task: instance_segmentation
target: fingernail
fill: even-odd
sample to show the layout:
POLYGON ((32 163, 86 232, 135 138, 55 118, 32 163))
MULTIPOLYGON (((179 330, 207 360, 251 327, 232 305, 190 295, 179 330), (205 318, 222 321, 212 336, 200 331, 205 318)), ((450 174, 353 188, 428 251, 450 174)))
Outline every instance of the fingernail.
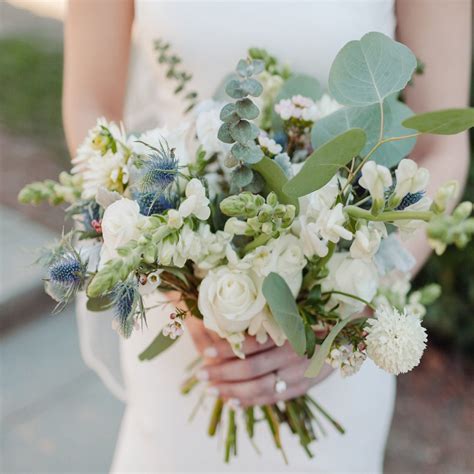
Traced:
POLYGON ((210 386, 206 388, 206 394, 210 396, 215 397, 219 396, 219 391, 217 387, 213 386, 210 386))
POLYGON ((217 357, 218 353, 216 348, 212 346, 211 346, 204 348, 203 354, 204 356, 209 358, 213 358, 217 357))
POLYGON ((196 378, 200 381, 206 381, 209 379, 209 375, 207 371, 205 370, 198 370, 196 374, 196 378))
POLYGON ((229 398, 227 402, 228 407, 232 409, 236 409, 240 408, 241 405, 240 400, 239 400, 235 398, 229 398))

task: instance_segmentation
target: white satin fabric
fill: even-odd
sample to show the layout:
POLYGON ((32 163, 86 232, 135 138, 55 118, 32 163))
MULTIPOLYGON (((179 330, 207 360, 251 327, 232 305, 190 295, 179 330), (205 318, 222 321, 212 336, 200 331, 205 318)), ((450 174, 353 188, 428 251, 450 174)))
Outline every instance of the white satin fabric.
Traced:
MULTIPOLYGON (((187 366, 197 355, 188 334, 156 360, 141 363, 137 357, 166 323, 171 307, 151 311, 148 317, 148 328, 134 333, 129 340, 120 340, 111 329, 111 313, 88 313, 84 299, 79 297, 77 309, 81 346, 85 360, 101 377, 114 394, 127 403, 111 472, 283 472, 377 473, 382 471, 384 449, 392 415, 395 395, 395 379, 367 362, 356 376, 344 379, 336 372, 312 390, 311 394, 347 428, 343 437, 327 426, 328 436, 314 445, 315 458, 309 461, 294 437, 284 431, 283 441, 291 464, 285 466, 264 426, 258 426, 256 441, 263 455, 257 455, 242 432, 238 457, 229 465, 223 464, 222 439, 209 439, 205 433, 212 401, 208 400, 191 424, 187 421, 196 401, 197 393, 182 398, 178 390, 187 366)), ((379 31, 393 37, 395 25, 393 0, 234 1, 168 1, 136 0, 135 10, 134 41, 125 118, 127 131, 139 131, 158 126, 176 126, 182 119, 183 101, 173 94, 174 84, 165 78, 165 68, 156 63, 153 41, 160 38, 171 43, 172 51, 182 58, 184 68, 193 74, 192 88, 198 91, 202 99, 211 97, 221 81, 232 69, 250 46, 262 47, 288 64, 295 71, 313 75, 326 85, 330 65, 338 50, 348 41, 359 38, 368 31, 379 31)))

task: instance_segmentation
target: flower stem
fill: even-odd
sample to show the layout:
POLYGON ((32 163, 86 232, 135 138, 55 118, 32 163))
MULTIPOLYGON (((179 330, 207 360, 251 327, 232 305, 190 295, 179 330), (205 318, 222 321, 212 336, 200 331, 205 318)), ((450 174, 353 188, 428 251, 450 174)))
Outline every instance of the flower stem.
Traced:
POLYGON ((355 206, 348 206, 343 210, 352 217, 364 219, 370 221, 387 222, 401 220, 416 220, 429 221, 436 215, 431 211, 392 211, 384 212, 378 215, 373 215, 370 211, 359 208, 355 206))
POLYGON ((209 436, 214 436, 217 430, 217 428, 221 420, 222 413, 224 401, 220 398, 218 398, 215 403, 214 406, 211 416, 211 419, 209 424, 208 431, 209 436))
POLYGON ((235 409, 229 409, 228 418, 228 428, 225 446, 225 461, 227 464, 230 460, 231 450, 235 455, 237 454, 236 437, 236 432, 237 430, 235 420, 235 409))
POLYGON ((270 236, 265 234, 261 234, 244 247, 244 252, 247 253, 259 247, 260 246, 264 245, 269 241, 271 237, 270 236))
POLYGON ((322 293, 322 295, 327 295, 336 294, 348 297, 359 301, 363 303, 370 308, 375 311, 377 309, 371 303, 355 295, 350 294, 345 292, 334 290, 322 293))

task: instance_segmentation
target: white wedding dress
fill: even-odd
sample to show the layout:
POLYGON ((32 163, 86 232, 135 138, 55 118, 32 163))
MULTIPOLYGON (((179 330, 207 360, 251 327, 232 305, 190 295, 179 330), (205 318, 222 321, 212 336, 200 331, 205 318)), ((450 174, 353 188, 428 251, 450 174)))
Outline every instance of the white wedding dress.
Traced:
MULTIPOLYGON (((295 438, 284 430, 283 441, 290 464, 285 465, 263 423, 257 425, 256 443, 263 454, 258 455, 242 430, 239 437, 238 456, 229 465, 223 464, 222 437, 209 438, 206 432, 212 400, 207 401, 191 424, 188 420, 198 397, 198 392, 184 397, 178 392, 186 367, 197 355, 188 334, 184 335, 179 342, 153 361, 141 362, 136 358, 164 326, 171 308, 152 311, 148 317, 148 328, 136 331, 129 340, 119 340, 111 328, 111 314, 87 313, 83 298, 78 301, 79 327, 84 358, 101 376, 110 389, 127 402, 111 472, 281 472, 377 473, 382 471, 384 451, 392 415, 395 395, 395 379, 368 361, 357 375, 344 379, 336 372, 310 392, 347 429, 344 436, 327 426, 328 436, 313 444, 315 458, 308 459, 295 438)), ((135 8, 134 40, 125 121, 128 130, 135 131, 165 125, 174 126, 182 119, 183 101, 172 93, 175 84, 165 78, 165 68, 157 64, 152 42, 159 37, 171 43, 172 51, 182 58, 184 68, 193 74, 192 86, 204 98, 210 98, 219 84, 251 46, 262 47, 291 66, 292 70, 313 75, 326 85, 330 65, 339 49, 347 42, 375 29, 393 37, 395 25, 393 0, 235 1, 167 1, 137 0, 135 8)))

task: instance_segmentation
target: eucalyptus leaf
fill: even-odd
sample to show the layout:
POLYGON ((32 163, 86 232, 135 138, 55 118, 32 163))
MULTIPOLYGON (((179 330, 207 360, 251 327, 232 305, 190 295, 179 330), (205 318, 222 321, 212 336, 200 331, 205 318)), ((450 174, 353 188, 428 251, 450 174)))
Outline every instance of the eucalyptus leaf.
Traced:
POLYGON ((110 296, 98 296, 100 297, 88 298, 86 305, 87 309, 88 310, 92 312, 100 312, 105 311, 110 308, 111 308, 113 304, 112 300, 110 296))
POLYGON ((159 355, 168 348, 179 339, 171 339, 170 337, 164 336, 161 331, 156 338, 152 342, 139 356, 139 360, 144 361, 151 360, 159 355))
POLYGON ((232 183, 236 185, 238 188, 242 188, 246 186, 252 182, 253 176, 253 170, 245 166, 240 166, 233 170, 231 174, 231 179, 232 183))
POLYGON ((474 127, 474 108, 467 108, 463 109, 449 109, 415 115, 405 120, 401 125, 418 131, 424 133, 446 135, 456 134, 474 127))
POLYGON ((287 81, 285 81, 277 95, 276 102, 278 102, 283 99, 288 99, 296 95, 301 95, 309 98, 315 101, 321 98, 323 92, 320 84, 318 80, 312 76, 301 74, 291 76, 287 81))
POLYGON ((342 320, 332 328, 330 332, 327 336, 322 344, 315 353, 312 358, 309 366, 306 371, 304 375, 309 378, 316 377, 319 373, 322 368, 329 353, 332 345, 335 339, 342 329, 350 322, 351 322, 351 318, 347 318, 342 320))
POLYGON ((236 108, 235 104, 231 103, 229 103, 223 107, 220 113, 220 119, 224 122, 237 122, 240 118, 239 116, 236 112, 236 108))
POLYGON ((288 179, 280 166, 273 160, 265 156, 257 163, 252 165, 252 169, 258 172, 263 178, 266 184, 267 189, 276 193, 279 202, 283 204, 291 204, 295 206, 297 210, 299 209, 298 199, 287 195, 283 190, 284 185, 287 183, 288 179))
POLYGON ((417 63, 416 58, 409 48, 381 33, 371 32, 362 37, 360 41, 352 41, 346 44, 338 53, 331 67, 328 84, 330 93, 339 103, 350 106, 363 106, 378 103, 382 103, 384 99, 394 93, 404 89, 415 71, 417 63))
POLYGON ((249 141, 253 140, 258 137, 259 132, 258 128, 246 120, 241 120, 234 124, 229 127, 230 135, 232 136, 233 140, 245 146, 249 141))
POLYGON ((243 119, 252 120, 258 117, 259 113, 258 107, 254 104, 252 100, 248 98, 246 98, 237 101, 235 105, 235 110, 238 115, 243 119))
POLYGON ((247 61, 243 59, 240 59, 238 63, 236 69, 237 73, 242 77, 248 77, 252 76, 253 72, 253 65, 251 64, 247 61))
POLYGON ((308 157, 299 173, 285 184, 283 188, 284 193, 296 197, 301 197, 319 189, 329 182, 339 169, 349 163, 353 157, 359 155, 364 147, 366 140, 365 132, 359 128, 353 128, 337 136, 317 149, 308 157))
POLYGON ((274 317, 277 323, 285 334, 292 347, 298 355, 303 356, 306 350, 306 340, 304 323, 297 306, 292 293, 286 282, 279 274, 271 272, 265 279, 262 287, 262 291, 274 317))
POLYGON ((249 94, 243 89, 242 85, 242 81, 236 79, 232 79, 226 84, 225 88, 225 92, 232 98, 236 99, 240 99, 245 97, 249 94))
POLYGON ((251 78, 247 79, 246 79, 241 82, 241 89, 247 94, 245 95, 250 95, 254 97, 257 97, 261 95, 263 91, 263 87, 259 81, 255 79, 251 78))
POLYGON ((223 142, 229 144, 234 143, 234 139, 230 131, 230 124, 226 123, 223 123, 220 127, 218 131, 218 139, 223 142))
POLYGON ((245 145, 239 144, 241 143, 236 143, 232 146, 231 151, 232 155, 239 160, 244 162, 248 164, 254 164, 258 162, 262 159, 264 155, 260 147, 256 145, 252 140, 245 145))

